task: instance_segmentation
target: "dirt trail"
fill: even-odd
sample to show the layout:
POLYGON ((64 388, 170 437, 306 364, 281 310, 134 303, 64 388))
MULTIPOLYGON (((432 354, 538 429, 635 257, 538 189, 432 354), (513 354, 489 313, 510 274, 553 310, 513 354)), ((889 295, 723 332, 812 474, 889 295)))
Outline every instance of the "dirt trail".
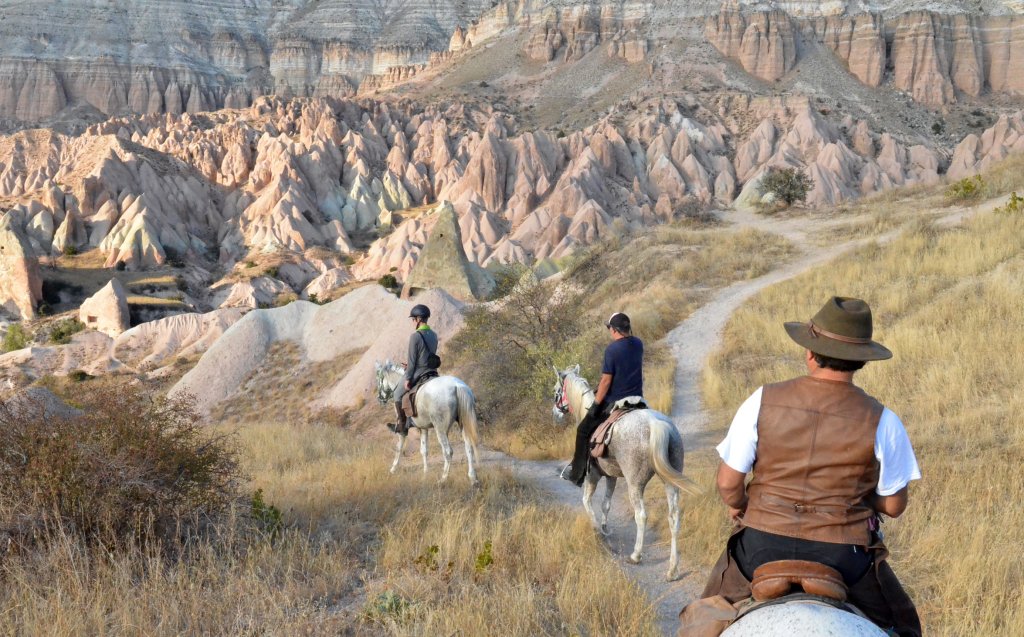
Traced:
MULTIPOLYGON (((853 240, 830 246, 813 246, 807 239, 809 233, 834 224, 831 220, 810 225, 806 219, 775 220, 756 215, 730 213, 726 220, 740 227, 751 227, 782 235, 805 249, 796 258, 755 279, 737 282, 714 293, 707 303, 694 312, 665 337, 677 361, 672 418, 682 434, 688 451, 716 442, 699 439, 708 415, 703 408, 699 390, 700 375, 710 356, 720 345, 723 330, 730 317, 746 300, 767 287, 788 279, 871 242, 887 243, 904 230, 899 227, 883 235, 853 240)), ((610 534, 607 541, 613 557, 627 575, 646 591, 654 604, 661 632, 666 635, 675 635, 679 610, 695 598, 703 587, 706 574, 681 564, 682 577, 674 582, 665 582, 669 548, 667 542, 655 540, 656 532, 649 523, 643 562, 637 566, 627 561, 635 535, 635 524, 623 483, 615 495, 609 521, 610 534)), ((481 449, 481 464, 500 464, 511 469, 517 476, 552 494, 557 501, 583 513, 580 490, 558 476, 565 462, 516 460, 497 451, 481 449)), ((989 211, 1005 202, 1005 197, 970 208, 954 208, 936 220, 937 225, 947 226, 954 225, 979 212, 989 211)), ((595 505, 603 498, 603 486, 594 497, 595 505)), ((685 527, 680 535, 680 544, 686 543, 685 527)), ((686 507, 685 494, 680 505, 686 507)))

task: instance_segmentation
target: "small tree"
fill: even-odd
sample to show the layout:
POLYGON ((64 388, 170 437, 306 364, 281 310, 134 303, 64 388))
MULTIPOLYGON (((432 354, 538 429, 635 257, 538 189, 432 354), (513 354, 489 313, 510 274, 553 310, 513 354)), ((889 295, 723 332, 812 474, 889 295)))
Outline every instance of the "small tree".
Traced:
POLYGON ((773 168, 762 178, 761 185, 765 192, 773 194, 778 201, 782 201, 787 206, 791 206, 797 202, 804 202, 813 183, 809 176, 803 170, 792 168, 773 168))
POLYGON ((9 326, 5 332, 2 344, 2 353, 6 353, 27 347, 31 341, 31 335, 20 323, 14 323, 9 326))
MULTIPOLYGON (((516 430, 522 438, 540 446, 547 446, 555 442, 562 431, 552 427, 550 413, 555 377, 552 366, 563 368, 576 363, 590 363, 591 343, 585 338, 582 292, 525 275, 498 302, 469 309, 464 328, 452 341, 449 348, 457 367, 465 371, 478 397, 481 414, 499 429, 516 430)), ((505 277, 504 284, 509 285, 513 277, 505 277)))

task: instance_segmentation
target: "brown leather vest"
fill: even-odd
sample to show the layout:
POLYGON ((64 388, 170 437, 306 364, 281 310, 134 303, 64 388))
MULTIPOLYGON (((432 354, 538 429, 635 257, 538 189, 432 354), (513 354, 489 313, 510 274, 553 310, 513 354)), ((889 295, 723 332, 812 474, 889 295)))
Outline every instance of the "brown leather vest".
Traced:
POLYGON ((780 535, 818 541, 866 546, 872 542, 867 522, 875 513, 866 503, 878 484, 879 464, 874 453, 875 436, 884 406, 850 383, 817 379, 806 376, 764 387, 757 425, 758 435, 756 460, 753 469, 754 477, 748 486, 749 504, 742 520, 745 526, 780 535))

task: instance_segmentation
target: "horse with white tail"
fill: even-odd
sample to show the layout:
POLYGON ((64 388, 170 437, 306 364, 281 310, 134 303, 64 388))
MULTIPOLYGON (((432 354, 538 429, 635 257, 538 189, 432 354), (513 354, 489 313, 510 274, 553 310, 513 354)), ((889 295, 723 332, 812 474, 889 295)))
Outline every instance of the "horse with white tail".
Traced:
MULTIPOLYGON (((678 536, 680 525, 679 492, 700 493, 696 486, 682 475, 684 451, 681 436, 672 422, 664 415, 652 409, 639 409, 626 414, 613 425, 606 457, 592 460, 599 470, 589 469, 583 487, 583 506, 603 535, 608 533, 608 516, 618 477, 625 479, 637 529, 634 549, 629 558, 632 563, 639 563, 642 557, 647 516, 642 496, 647 484, 656 473, 664 482, 668 505, 668 517, 671 534, 671 548, 667 580, 678 579, 678 536), (602 521, 598 522, 591 500, 602 477, 606 479, 605 499, 602 505, 602 521)), ((557 381, 555 388, 553 413, 556 421, 566 422, 565 415, 571 415, 570 422, 578 426, 595 400, 595 395, 577 365, 560 372, 556 367, 557 381)))
MULTIPOLYGON (((438 376, 427 381, 421 386, 415 397, 416 417, 409 419, 410 425, 420 430, 420 445, 424 474, 428 471, 427 453, 428 437, 425 432, 433 427, 443 452, 444 466, 441 481, 445 481, 449 474, 453 452, 449 437, 450 428, 457 423, 461 428, 467 459, 469 480, 474 484, 478 482, 474 463, 477 455, 478 426, 475 397, 469 387, 461 380, 452 376, 438 376)), ((405 380, 405 368, 389 360, 382 363, 376 362, 375 367, 378 402, 383 405, 392 402, 396 388, 405 380)), ((396 472, 405 447, 407 436, 406 432, 400 434, 393 463, 390 470, 392 474, 396 472)))

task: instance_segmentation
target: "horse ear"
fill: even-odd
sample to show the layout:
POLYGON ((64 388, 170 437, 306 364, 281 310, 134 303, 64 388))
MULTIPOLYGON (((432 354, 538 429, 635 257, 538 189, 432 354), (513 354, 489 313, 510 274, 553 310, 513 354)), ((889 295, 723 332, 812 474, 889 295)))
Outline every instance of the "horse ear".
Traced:
POLYGON ((579 375, 581 370, 580 366, 578 363, 573 369, 574 373, 577 375, 579 375))

